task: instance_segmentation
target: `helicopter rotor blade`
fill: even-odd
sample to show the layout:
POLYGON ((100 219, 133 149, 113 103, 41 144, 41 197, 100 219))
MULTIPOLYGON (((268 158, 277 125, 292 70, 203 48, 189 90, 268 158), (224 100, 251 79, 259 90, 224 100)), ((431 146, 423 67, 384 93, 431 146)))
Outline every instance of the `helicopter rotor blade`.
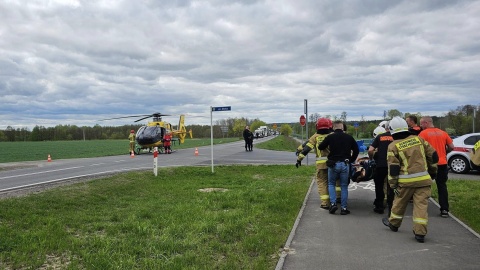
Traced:
POLYGON ((171 116, 171 115, 159 113, 157 112, 158 113, 154 113, 150 116, 155 117, 160 117, 167 116, 171 116))
POLYGON ((139 117, 143 117, 148 116, 146 117, 151 117, 151 115, 134 115, 130 116, 119 117, 111 118, 98 120, 101 121, 110 120, 121 119, 128 118, 139 117))
POLYGON ((160 118, 164 116, 172 116, 168 114, 164 114, 158 112, 151 114, 135 115, 120 117, 116 117, 114 118, 102 119, 98 121, 112 120, 117 119, 131 118, 138 117, 142 117, 139 119, 134 121, 134 122, 138 122, 151 117, 160 118))
POLYGON ((152 117, 152 115, 151 115, 144 117, 134 121, 134 122, 138 122, 145 119, 152 117))

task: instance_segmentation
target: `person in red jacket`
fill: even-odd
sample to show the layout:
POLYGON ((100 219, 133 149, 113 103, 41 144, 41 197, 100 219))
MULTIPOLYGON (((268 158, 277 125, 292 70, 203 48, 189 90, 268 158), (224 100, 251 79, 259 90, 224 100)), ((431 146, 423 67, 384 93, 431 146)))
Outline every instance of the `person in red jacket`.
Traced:
POLYGON ((449 217, 449 213, 448 192, 446 183, 448 179, 448 169, 446 156, 447 152, 453 151, 454 146, 453 141, 448 134, 444 131, 434 127, 432 118, 427 116, 421 118, 420 123, 422 130, 418 136, 422 138, 435 148, 439 158, 438 165, 438 171, 436 177, 435 182, 437 186, 438 194, 438 200, 440 207, 440 215, 445 218, 449 217))
POLYGON ((165 152, 165 154, 171 154, 171 141, 172 137, 170 132, 167 131, 164 136, 163 140, 163 144, 165 152))

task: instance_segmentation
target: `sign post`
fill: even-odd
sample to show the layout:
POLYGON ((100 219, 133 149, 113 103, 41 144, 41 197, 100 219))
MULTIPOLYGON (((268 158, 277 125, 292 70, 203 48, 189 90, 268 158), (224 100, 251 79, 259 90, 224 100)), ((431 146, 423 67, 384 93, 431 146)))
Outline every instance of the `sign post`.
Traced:
POLYGON ((473 124, 472 128, 472 132, 475 133, 475 124, 476 110, 477 109, 473 108, 473 115, 472 126, 473 124))
POLYGON ((210 106, 211 124, 211 169, 213 174, 214 172, 213 153, 213 112, 216 111, 231 111, 231 106, 215 107, 210 106))
POLYGON ((155 147, 154 149, 153 158, 154 156, 153 167, 153 171, 155 176, 157 176, 158 170, 157 162, 158 154, 158 147, 155 147))

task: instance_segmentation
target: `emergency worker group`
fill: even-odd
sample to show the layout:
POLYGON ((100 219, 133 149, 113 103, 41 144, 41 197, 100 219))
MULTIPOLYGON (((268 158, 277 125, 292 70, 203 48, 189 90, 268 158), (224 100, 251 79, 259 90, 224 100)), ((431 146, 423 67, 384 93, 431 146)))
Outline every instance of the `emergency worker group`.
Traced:
MULTIPOLYGON (((428 200, 431 195, 431 185, 436 182, 439 194, 440 216, 449 217, 448 193, 446 183, 448 176, 448 170, 446 162, 446 154, 454 148, 453 142, 446 132, 434 127, 432 117, 422 117, 420 121, 421 126, 417 125, 418 118, 414 115, 410 115, 406 119, 395 117, 389 121, 382 121, 373 133, 374 139, 368 149, 368 157, 357 159, 359 152, 358 146, 354 138, 345 132, 344 124, 341 120, 333 122, 327 118, 318 118, 316 125, 316 133, 296 149, 297 159, 295 166, 299 168, 303 159, 313 150, 316 155, 316 178, 321 208, 328 210, 330 214, 335 214, 338 209, 337 203, 340 203, 341 215, 351 214, 348 208, 348 187, 350 180, 355 181, 353 175, 358 175, 358 166, 365 172, 369 168, 373 170, 372 178, 365 177, 365 181, 373 178, 375 186, 375 195, 373 211, 378 214, 383 214, 387 208, 387 217, 382 218, 382 223, 392 231, 397 232, 401 226, 408 205, 413 203, 413 233, 416 241, 423 243, 427 234, 428 220, 428 200), (339 185, 341 192, 337 194, 339 185), (337 199, 339 194, 341 199, 337 199)), ((480 141, 475 145, 471 160, 480 163, 480 141)))

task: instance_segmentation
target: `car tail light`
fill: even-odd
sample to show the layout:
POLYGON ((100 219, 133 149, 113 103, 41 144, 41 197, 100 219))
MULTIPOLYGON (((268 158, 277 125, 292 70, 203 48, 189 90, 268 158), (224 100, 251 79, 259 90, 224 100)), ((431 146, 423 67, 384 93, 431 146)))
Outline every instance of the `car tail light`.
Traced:
POLYGON ((464 152, 470 152, 470 148, 462 147, 454 147, 453 151, 464 152))

